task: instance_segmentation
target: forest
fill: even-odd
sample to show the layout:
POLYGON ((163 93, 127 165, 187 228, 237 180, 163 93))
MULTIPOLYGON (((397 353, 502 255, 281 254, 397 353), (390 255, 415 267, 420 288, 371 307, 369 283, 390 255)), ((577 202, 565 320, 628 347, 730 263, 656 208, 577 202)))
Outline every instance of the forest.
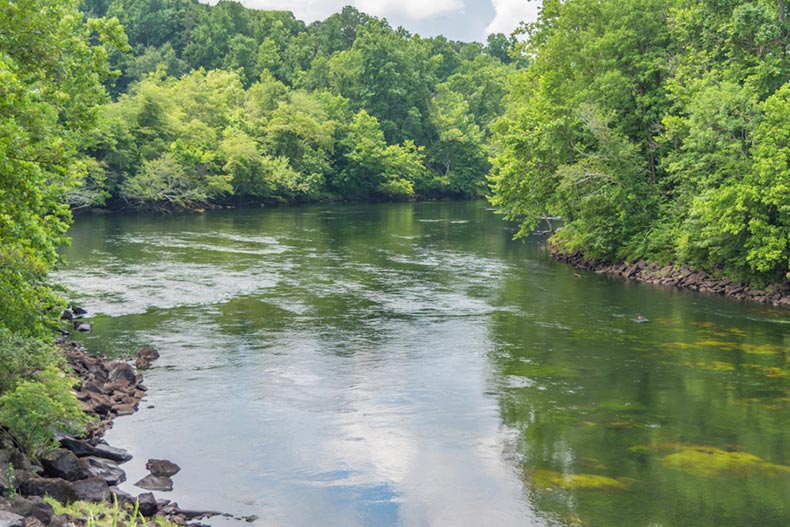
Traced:
POLYGON ((494 202, 521 225, 520 235, 528 235, 544 216, 562 216, 564 224, 552 241, 562 253, 581 253, 589 259, 674 263, 762 285, 790 279, 790 71, 788 6, 781 0, 719 0, 702 2, 685 0, 545 0, 539 20, 527 26, 523 52, 532 64, 510 79, 505 115, 492 125, 496 146, 492 179, 494 202))
POLYGON ((215 204, 344 200, 390 200, 441 197, 483 197, 489 164, 489 123, 502 113, 506 79, 523 61, 511 59, 515 38, 492 34, 487 44, 451 42, 444 38, 422 38, 349 7, 323 21, 305 25, 289 12, 250 10, 235 2, 221 2, 214 7, 191 0, 115 0, 106 2, 87 0, 81 7, 87 15, 118 20, 127 34, 130 51, 116 48, 108 56, 110 66, 119 75, 106 85, 113 98, 100 111, 97 129, 82 146, 89 172, 82 186, 68 195, 72 208, 104 206, 162 210, 203 208, 215 204))

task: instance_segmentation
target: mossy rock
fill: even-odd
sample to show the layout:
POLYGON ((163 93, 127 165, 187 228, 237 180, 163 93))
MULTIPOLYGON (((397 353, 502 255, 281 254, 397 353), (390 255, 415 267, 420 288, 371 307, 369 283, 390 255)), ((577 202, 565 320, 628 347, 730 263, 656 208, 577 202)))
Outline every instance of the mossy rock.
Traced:
POLYGON ((536 470, 532 475, 532 483, 537 487, 544 489, 559 488, 565 490, 592 490, 615 491, 622 491, 628 489, 628 485, 616 479, 606 476, 591 474, 567 474, 546 470, 536 470))
POLYGON ((790 475, 790 467, 771 463, 755 455, 738 451, 728 451, 713 447, 703 446, 690 446, 666 456, 662 460, 665 465, 696 475, 706 477, 714 477, 724 475, 728 473, 740 474, 749 473, 761 473, 775 476, 779 475, 786 476, 790 475))

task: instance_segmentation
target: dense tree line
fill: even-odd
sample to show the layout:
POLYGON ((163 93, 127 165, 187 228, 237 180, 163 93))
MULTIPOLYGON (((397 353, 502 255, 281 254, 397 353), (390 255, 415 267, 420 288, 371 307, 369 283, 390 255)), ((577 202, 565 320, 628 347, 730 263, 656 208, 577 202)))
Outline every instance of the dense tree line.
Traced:
POLYGON ((493 177, 495 200, 511 218, 520 221, 522 234, 530 232, 543 216, 562 215, 565 224, 552 241, 565 252, 582 251, 588 258, 677 262, 743 279, 765 283, 790 278, 790 59, 788 45, 790 7, 780 0, 639 0, 544 0, 539 21, 526 27, 525 53, 532 61, 531 67, 516 74, 510 83, 506 114, 494 124, 497 147, 493 177))
POLYGON ((127 50, 126 38, 117 20, 84 19, 73 0, 24 0, 0 3, 0 293, 0 438, 4 445, 9 434, 18 445, 33 454, 48 445, 56 431, 79 430, 86 418, 71 391, 73 381, 62 373, 62 359, 52 344, 52 332, 64 305, 49 280, 48 273, 58 260, 57 247, 64 243, 71 218, 67 197, 87 172, 89 163, 81 149, 97 122, 99 109, 108 99, 102 84, 112 74, 107 58, 110 49, 127 50))
POLYGON ((505 110, 502 104, 507 76, 522 64, 511 57, 516 41, 503 35, 491 35, 488 44, 451 42, 442 37, 422 38, 349 7, 323 21, 305 25, 288 12, 247 9, 237 2, 221 1, 214 7, 191 0, 85 0, 81 8, 87 15, 117 17, 128 36, 132 53, 114 52, 109 58, 120 76, 107 86, 115 99, 101 110, 100 128, 85 145, 90 170, 82 188, 69 197, 74 208, 104 205, 161 209, 202 207, 207 204, 342 200, 386 200, 419 197, 473 197, 485 194, 490 152, 488 124, 505 110))

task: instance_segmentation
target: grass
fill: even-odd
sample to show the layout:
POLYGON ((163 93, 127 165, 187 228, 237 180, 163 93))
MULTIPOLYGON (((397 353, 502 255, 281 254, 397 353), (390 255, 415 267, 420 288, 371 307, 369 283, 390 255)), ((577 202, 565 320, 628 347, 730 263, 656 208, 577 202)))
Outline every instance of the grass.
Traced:
POLYGON ((144 518, 140 512, 136 501, 134 505, 128 504, 119 504, 116 498, 112 504, 104 502, 100 503, 77 501, 64 505, 52 498, 46 496, 45 501, 52 506, 56 515, 64 515, 76 519, 83 519, 86 527, 120 527, 147 526, 156 525, 160 527, 181 527, 161 516, 148 519, 144 518))

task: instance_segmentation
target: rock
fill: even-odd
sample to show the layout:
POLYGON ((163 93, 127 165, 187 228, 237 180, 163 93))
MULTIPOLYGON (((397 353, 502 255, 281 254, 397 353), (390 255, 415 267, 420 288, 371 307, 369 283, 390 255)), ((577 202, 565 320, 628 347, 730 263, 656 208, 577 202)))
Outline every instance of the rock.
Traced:
POLYGON ((89 313, 87 310, 81 307, 72 304, 71 309, 75 316, 83 316, 89 313))
POLYGON ((135 372, 132 366, 127 363, 120 361, 113 361, 108 366, 108 381, 114 384, 118 384, 120 380, 129 385, 134 385, 137 381, 135 372))
POLYGON ((49 524, 54 513, 53 508, 40 497, 35 496, 27 499, 20 496, 16 496, 9 501, 8 510, 21 516, 30 518, 34 518, 44 524, 49 524))
POLYGON ((8 461, 15 468, 24 471, 32 471, 32 466, 29 460, 26 455, 19 451, 11 451, 8 461))
POLYGON ((163 477, 172 477, 180 471, 180 467, 176 464, 168 460, 149 459, 146 465, 146 469, 149 470, 152 475, 163 477))
POLYGON ((81 500, 95 502, 99 502, 108 501, 111 496, 107 482, 103 478, 95 477, 78 481, 73 483, 73 486, 78 499, 81 500))
POLYGON ((157 491, 173 491, 173 481, 168 477, 156 476, 152 474, 149 474, 136 483, 135 486, 148 490, 157 491))
POLYGON ((63 312, 60 318, 63 320, 72 321, 74 318, 74 314, 72 310, 68 308, 63 311, 63 312))
POLYGON ((90 333, 92 330, 92 324, 87 322, 78 321, 74 321, 74 329, 82 333, 90 333))
POLYGON ((49 524, 49 527, 73 527, 74 524, 70 522, 70 520, 67 516, 63 515, 54 515, 49 524))
POLYGON ((154 360, 158 359, 160 355, 156 349, 152 348, 145 348, 138 352, 135 364, 138 370, 144 370, 149 368, 154 360))
POLYGON ((99 393, 89 392, 82 392, 77 396, 83 402, 83 406, 86 412, 102 416, 107 415, 113 410, 113 404, 111 399, 105 395, 99 393))
POLYGON ((104 458, 91 456, 84 458, 88 466, 88 472, 91 477, 97 477, 105 480, 111 486, 124 482, 126 479, 126 472, 118 466, 115 462, 104 458))
POLYGON ((67 480, 72 482, 90 477, 87 463, 81 460, 72 452, 66 449, 58 449, 46 453, 39 457, 46 475, 67 480))
POLYGON ((132 459, 132 455, 127 451, 123 449, 110 446, 103 443, 100 443, 96 445, 93 455, 121 463, 126 462, 132 459))
POLYGON ((16 514, 6 511, 0 511, 0 527, 25 527, 26 525, 25 518, 16 514))
POLYGON ((118 405, 115 409, 116 414, 119 416, 133 415, 136 412, 137 406, 136 402, 131 404, 124 404, 118 405))
POLYGON ((145 517, 151 517, 155 515, 158 511, 158 505, 153 493, 149 492, 140 494, 137 498, 138 509, 140 513, 145 517))
POLYGON ((120 463, 127 462, 133 458, 126 450, 114 447, 101 443, 94 446, 87 442, 67 436, 63 436, 59 438, 60 445, 73 452, 79 457, 93 456, 111 460, 120 463))
POLYGON ((127 493, 123 491, 117 487, 112 486, 108 488, 112 497, 120 504, 133 503, 134 499, 131 494, 127 493))
POLYGON ((74 488, 74 484, 60 478, 52 478, 30 477, 20 485, 20 492, 25 496, 41 496, 39 497, 49 496, 61 503, 67 504, 77 499, 77 495, 74 488))

